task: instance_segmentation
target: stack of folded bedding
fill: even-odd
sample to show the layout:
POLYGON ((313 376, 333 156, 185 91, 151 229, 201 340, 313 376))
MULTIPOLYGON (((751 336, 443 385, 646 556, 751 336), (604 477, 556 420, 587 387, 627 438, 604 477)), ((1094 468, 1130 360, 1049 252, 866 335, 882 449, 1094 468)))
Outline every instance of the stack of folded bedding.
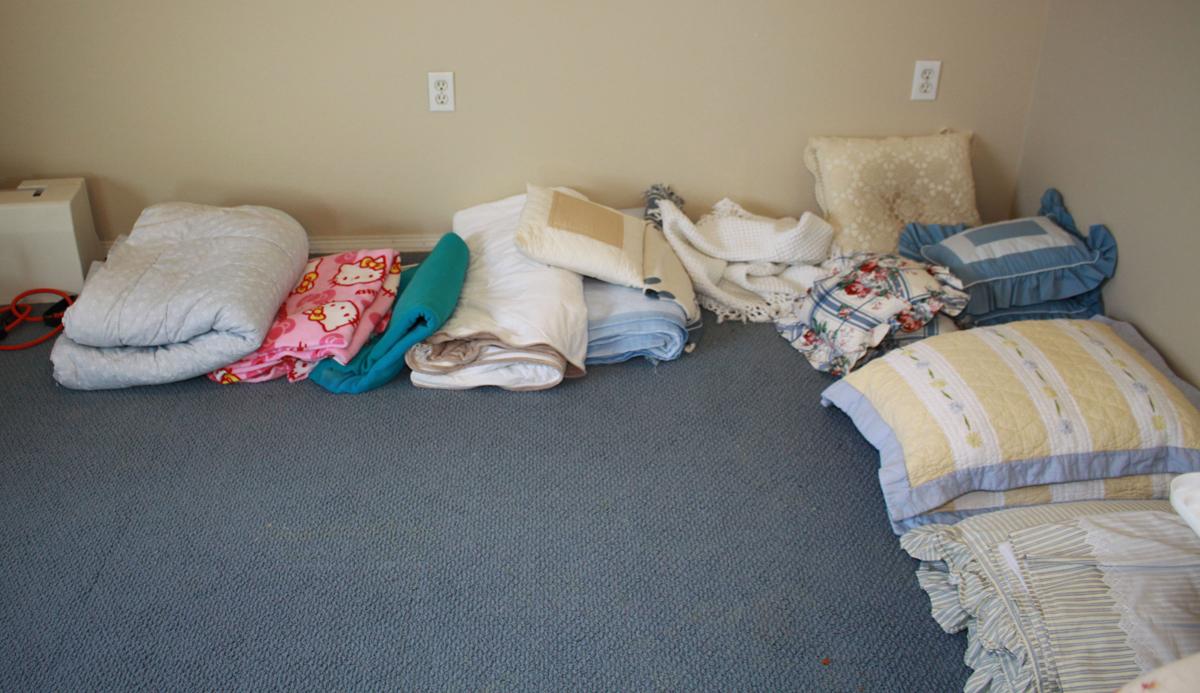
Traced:
POLYGON ((586 365, 614 364, 642 356, 653 362, 674 360, 682 354, 689 337, 685 313, 677 303, 633 288, 615 285, 591 279, 584 279, 584 296, 587 308, 588 336, 586 365))
POLYGON ((1140 674, 1200 650, 1200 540, 1165 501, 1094 501, 1017 508, 973 517, 953 525, 928 525, 911 530, 900 539, 903 549, 922 562, 916 576, 931 600, 933 618, 948 633, 968 631, 965 663, 975 670, 964 690, 1008 692, 1045 691, 1113 691, 1140 674))
POLYGON ((962 320, 973 325, 990 325, 1029 319, 1086 318, 1103 313, 1101 285, 1114 274, 1117 260, 1117 245, 1111 233, 1104 225, 1092 225, 1086 238, 1080 231, 1057 189, 1044 192, 1037 216, 970 228, 966 225, 908 224, 900 236, 899 251, 904 257, 946 266, 961 280, 971 296, 962 320))
POLYGON ((880 479, 893 528, 898 532, 923 524, 946 521, 1012 505, 1073 499, 1166 498, 1169 475, 1200 471, 1200 413, 1178 386, 1107 324, 1096 320, 1045 320, 978 328, 937 336, 894 350, 827 388, 822 401, 842 409, 880 453, 880 479))
POLYGON ((127 238, 119 239, 105 262, 92 269, 78 299, 63 315, 64 330, 51 352, 55 380, 68 388, 93 390, 172 382, 200 376, 245 357, 260 347, 285 297, 296 284, 307 262, 308 238, 300 224, 283 212, 263 207, 246 206, 225 208, 183 203, 163 203, 144 209, 127 238))
POLYGON ((208 375, 211 380, 222 384, 260 382, 286 377, 291 383, 306 379, 319 361, 328 358, 345 365, 356 355, 370 337, 385 330, 400 279, 400 255, 391 249, 363 250, 310 259, 299 282, 287 297, 264 341, 255 352, 208 375))
POLYGON ((458 390, 491 385, 515 391, 547 389, 556 385, 565 377, 584 374, 587 345, 587 313, 580 274, 531 259, 519 251, 514 239, 527 195, 519 195, 456 212, 452 229, 468 244, 470 259, 458 304, 452 316, 439 330, 409 350, 406 357, 414 386, 458 390))

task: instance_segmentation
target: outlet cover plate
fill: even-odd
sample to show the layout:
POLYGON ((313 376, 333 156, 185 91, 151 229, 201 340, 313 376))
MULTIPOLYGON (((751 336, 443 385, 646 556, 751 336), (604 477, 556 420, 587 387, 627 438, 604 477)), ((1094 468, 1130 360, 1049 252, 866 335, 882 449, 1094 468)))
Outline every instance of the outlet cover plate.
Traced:
POLYGON ((455 112, 454 72, 428 72, 428 88, 429 110, 433 112, 455 112))
POLYGON ((941 61, 935 60, 918 60, 915 64, 911 95, 911 100, 918 101, 931 101, 936 100, 940 75, 941 61))

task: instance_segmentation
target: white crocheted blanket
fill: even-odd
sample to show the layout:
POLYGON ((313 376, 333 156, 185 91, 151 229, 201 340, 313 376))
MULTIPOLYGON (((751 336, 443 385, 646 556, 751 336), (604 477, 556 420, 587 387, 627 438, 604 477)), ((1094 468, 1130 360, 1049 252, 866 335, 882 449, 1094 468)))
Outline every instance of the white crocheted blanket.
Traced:
POLYGON ((659 202, 664 234, 690 275, 701 305, 715 313, 720 321, 731 319, 756 322, 769 322, 788 312, 796 301, 803 298, 811 284, 826 272, 816 265, 828 258, 833 232, 831 225, 814 214, 805 212, 799 221, 791 218, 773 219, 752 214, 728 198, 717 203, 709 213, 694 223, 668 199, 659 202))

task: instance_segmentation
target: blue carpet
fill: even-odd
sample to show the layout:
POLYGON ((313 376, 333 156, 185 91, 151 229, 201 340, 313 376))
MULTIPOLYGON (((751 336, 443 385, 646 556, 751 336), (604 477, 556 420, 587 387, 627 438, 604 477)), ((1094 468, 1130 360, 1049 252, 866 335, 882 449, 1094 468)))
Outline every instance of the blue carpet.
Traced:
POLYGON ((962 663, 964 639, 942 633, 887 522, 875 474, 876 456, 841 413, 820 408, 817 394, 828 383, 766 325, 711 325, 697 353, 656 368, 642 362, 594 368, 588 377, 543 393, 422 391, 402 380, 363 396, 334 396, 309 383, 218 386, 205 380, 125 391, 81 393, 59 389, 51 381, 47 347, 0 356, 6 378, 0 423, 0 690, 231 689, 734 689, 829 691, 946 691, 960 689, 969 672, 962 663))

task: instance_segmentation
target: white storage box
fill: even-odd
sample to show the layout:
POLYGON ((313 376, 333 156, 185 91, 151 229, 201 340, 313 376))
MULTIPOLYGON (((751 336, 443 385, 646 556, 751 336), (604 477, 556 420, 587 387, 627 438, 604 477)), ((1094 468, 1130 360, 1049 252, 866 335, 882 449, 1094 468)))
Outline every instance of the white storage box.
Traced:
MULTIPOLYGON (((104 253, 94 228, 89 199, 83 177, 24 181, 14 190, 0 190, 0 305, 6 304, 18 293, 31 288, 54 288, 74 293, 78 293, 92 262, 104 259, 104 253)), ((33 297, 34 301, 45 300, 49 297, 33 297)))

